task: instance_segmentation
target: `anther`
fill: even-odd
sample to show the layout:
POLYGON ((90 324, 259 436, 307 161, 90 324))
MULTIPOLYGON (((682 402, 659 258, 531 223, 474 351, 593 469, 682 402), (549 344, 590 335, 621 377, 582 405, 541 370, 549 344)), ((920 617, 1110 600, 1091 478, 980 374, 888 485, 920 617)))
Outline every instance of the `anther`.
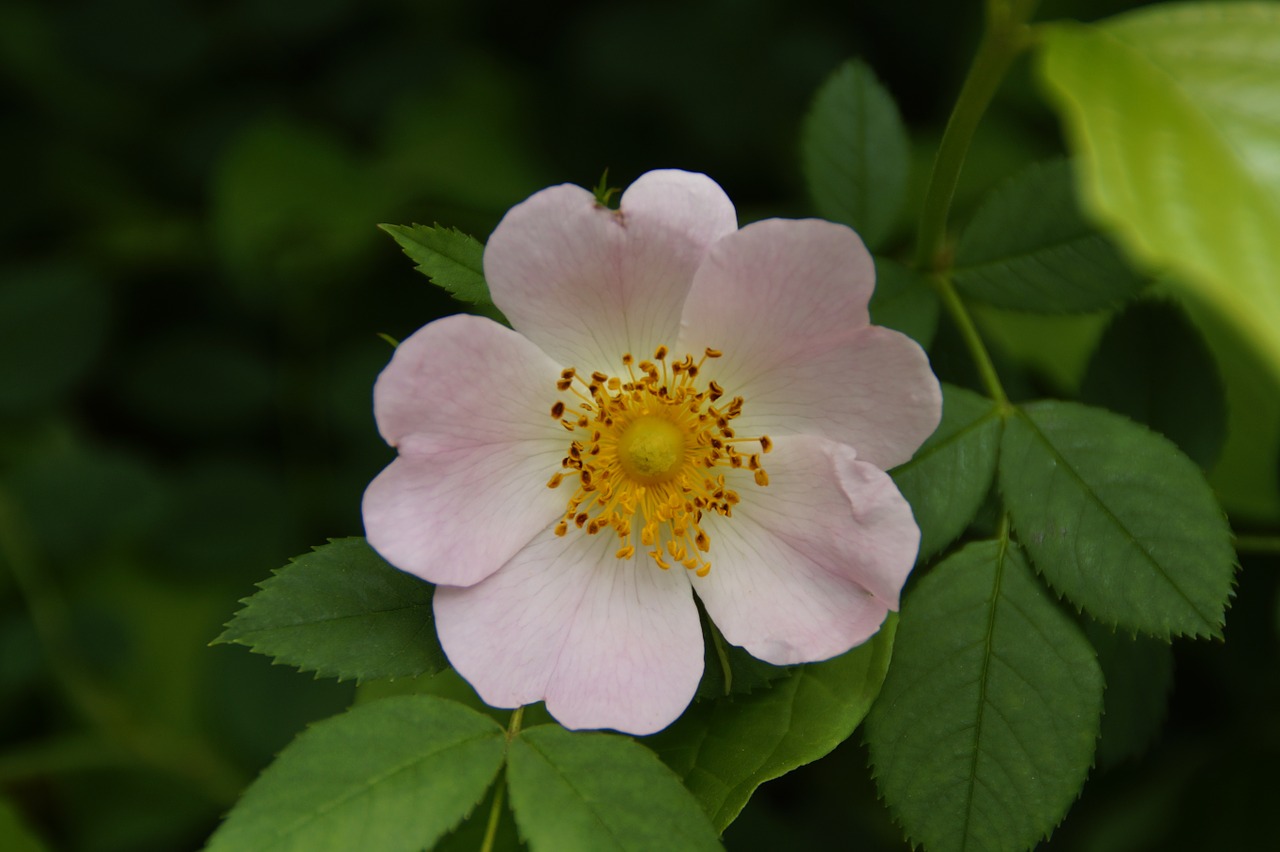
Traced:
POLYGON ((547 487, 553 489, 558 487, 563 482, 563 474, 557 471, 550 479, 547 484, 547 487))
POLYGON ((767 435, 763 435, 759 438, 759 442, 764 453, 769 453, 773 447, 773 442, 767 435))
POLYGON ((659 361, 663 360, 667 357, 669 350, 665 345, 659 345, 655 351, 654 358, 659 361))
POLYGON ((769 477, 764 469, 755 470, 754 479, 757 485, 766 486, 769 484, 769 477))
POLYGON ((565 405, 562 401, 558 401, 551 407, 551 418, 558 420, 563 417, 565 410, 565 405))

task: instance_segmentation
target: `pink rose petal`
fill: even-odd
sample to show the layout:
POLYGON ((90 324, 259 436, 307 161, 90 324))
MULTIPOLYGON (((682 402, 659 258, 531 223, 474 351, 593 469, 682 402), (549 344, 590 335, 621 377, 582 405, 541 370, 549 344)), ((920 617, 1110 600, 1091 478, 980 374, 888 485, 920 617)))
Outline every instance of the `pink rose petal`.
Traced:
POLYGON ((549 415, 560 368, 525 338, 489 320, 457 315, 432 323, 401 343, 375 386, 375 414, 385 439, 400 450, 399 457, 370 484, 363 499, 363 516, 369 543, 394 566, 436 583, 468 585, 488 576, 564 511, 566 495, 545 485, 567 449, 567 432, 549 415))
POLYGON ((937 426, 941 413, 941 394, 925 354, 914 341, 892 330, 868 325, 866 306, 874 279, 873 262, 855 233, 846 227, 818 220, 769 220, 752 224, 715 244, 698 272, 685 307, 680 352, 719 348, 725 356, 707 366, 707 375, 721 384, 729 395, 741 395, 747 400, 737 430, 744 434, 815 434, 855 446, 859 458, 886 469, 906 461, 937 426))
POLYGON ((557 360, 582 372, 621 370, 621 355, 627 351, 646 359, 659 344, 672 345, 678 333, 680 312, 694 273, 710 243, 737 228, 734 208, 721 189, 705 176, 672 170, 645 173, 623 195, 617 212, 598 205, 589 191, 567 184, 543 190, 509 211, 489 239, 484 256, 484 269, 494 299, 513 326, 557 360))
POLYGON ((575 529, 563 537, 543 534, 487 580, 467 588, 437 588, 433 605, 441 643, 452 664, 489 705, 512 708, 545 699, 550 713, 567 728, 611 728, 641 735, 656 732, 677 718, 692 699, 703 670, 703 641, 698 613, 683 569, 663 571, 642 555, 626 561, 616 560, 617 538, 606 534, 588 536, 575 529))
POLYGON ((873 465, 859 461, 849 447, 809 435, 778 438, 774 451, 763 458, 771 482, 763 489, 746 483, 737 489, 743 499, 731 518, 709 517, 711 572, 694 580, 694 588, 725 638, 761 659, 780 665, 822 660, 841 654, 875 634, 888 611, 897 608, 900 589, 914 563, 920 537, 909 506, 886 474, 873 465))

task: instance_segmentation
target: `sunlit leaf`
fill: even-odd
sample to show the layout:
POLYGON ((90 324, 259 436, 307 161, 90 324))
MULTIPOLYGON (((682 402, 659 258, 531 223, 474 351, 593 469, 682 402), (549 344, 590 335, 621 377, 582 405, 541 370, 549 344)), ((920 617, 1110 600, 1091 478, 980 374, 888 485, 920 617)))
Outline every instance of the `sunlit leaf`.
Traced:
POLYGON ((1124 246, 1150 265, 1172 271, 1186 293, 1208 305, 1241 331, 1280 375, 1280 239, 1280 86, 1280 4, 1253 2, 1154 6, 1095 25, 1056 23, 1043 30, 1042 72, 1078 163, 1085 207, 1111 229, 1124 246))
POLYGON ((995 402, 969 391, 944 383, 942 421, 934 433, 908 462, 893 470, 893 478, 911 506, 921 530, 920 560, 926 560, 958 537, 975 517, 991 487, 995 472, 1000 433, 1001 418, 995 402))
POLYGON ((801 163, 811 197, 820 215, 855 228, 869 247, 877 248, 892 231, 903 205, 909 168, 909 149, 907 136, 893 99, 863 62, 854 59, 841 66, 820 88, 801 129, 801 163))
POLYGON ((503 760, 504 731, 489 718, 454 703, 427 696, 401 696, 370 703, 314 725, 292 742, 249 788, 210 841, 206 852, 287 852, 349 852, 353 850, 412 852, 427 848, 468 814, 489 788, 503 760))
POLYGON ((992 191, 964 230, 957 245, 953 278, 957 287, 966 294, 1003 308, 1040 312, 1088 312, 1112 306, 1136 294, 1146 283, 1129 268, 1116 249, 1081 216, 1077 205, 1070 163, 1062 159, 1032 165, 992 191))
POLYGON ((669 728, 645 741, 681 777, 721 832, 737 817, 759 785, 824 756, 851 735, 878 694, 892 651, 897 619, 891 614, 879 633, 867 643, 833 660, 798 667, 770 688, 748 695, 697 703, 669 728))
POLYGON ((1103 680, 1093 651, 1079 626, 1032 573, 1015 545, 1005 540, 972 543, 931 569, 904 601, 893 663, 880 696, 868 717, 866 734, 879 790, 911 840, 934 852, 969 849, 1023 849, 1032 847, 1062 819, 1083 784, 1092 760, 1102 704, 1103 680))
POLYGON ((1168 440, 1119 415, 1073 403, 1041 402, 1028 405, 1006 422, 999 463, 999 484, 1018 535, 1036 567, 1056 589, 1102 622, 1168 639, 1172 635, 1219 636, 1234 580, 1235 558, 1226 521, 1199 469, 1168 440))
POLYGON ((715 831, 696 801, 670 770, 648 750, 628 738, 604 733, 572 733, 554 724, 526 729, 511 743, 507 776, 511 804, 520 832, 535 852, 608 852, 614 850, 713 850, 721 848, 715 831))
POLYGON ((246 600, 216 642, 234 642, 303 670, 340 678, 372 679, 410 677, 442 670, 448 666, 435 634, 432 601, 434 587, 389 565, 361 538, 346 538, 315 548, 313 553, 298 557, 261 584, 258 592, 246 600))

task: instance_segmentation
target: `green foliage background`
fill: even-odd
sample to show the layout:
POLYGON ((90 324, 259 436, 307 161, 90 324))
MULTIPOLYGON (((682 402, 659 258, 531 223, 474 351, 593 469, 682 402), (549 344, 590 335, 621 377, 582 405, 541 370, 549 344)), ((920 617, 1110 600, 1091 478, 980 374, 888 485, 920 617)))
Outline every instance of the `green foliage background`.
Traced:
MULTIPOLYGON (((228 3, 155 0, 11 1, 0 7, 0 564, 0 848, 116 852, 198 849, 246 783, 309 722, 335 715, 353 700, 352 685, 304 677, 231 646, 206 647, 254 583, 325 538, 360 535, 359 493, 392 455, 376 438, 369 388, 390 353, 379 332, 397 339, 460 306, 426 283, 375 223, 438 222, 484 238, 509 205, 554 182, 593 185, 604 167, 619 187, 650 168, 677 167, 710 173, 738 204, 742 219, 814 213, 804 193, 798 129, 815 90, 846 57, 862 56, 896 99, 918 148, 902 168, 911 201, 900 215, 876 214, 876 245, 893 253, 907 237, 940 130, 976 43, 982 4, 927 0, 863 2, 736 0, 538 4, 483 0, 240 0, 228 3)), ((1129 724, 1156 744, 1127 754, 1102 749, 1084 795, 1049 846, 1062 849, 1264 848, 1273 840, 1266 814, 1280 792, 1280 671, 1275 558, 1246 557, 1222 642, 1175 643, 1172 687, 1158 656, 1149 683, 1113 711, 1109 683, 1106 725, 1129 724)), ((857 735, 828 758, 763 787, 724 838, 729 849, 906 847, 872 785, 857 735)), ((1015 397, 1055 395, 1110 405, 1116 377, 1088 362, 1108 316, 1026 318, 992 307, 978 316, 1015 397)), ((1276 387, 1247 350, 1217 346, 1215 353, 1246 423, 1212 478, 1234 521, 1276 526, 1276 387)), ((1025 62, 1016 66, 983 124, 963 174, 953 225, 966 224, 993 183, 1064 151, 1061 131, 1025 62)), ((930 351, 940 375, 961 386, 976 386, 954 331, 943 320, 930 351)), ((1061 0, 1042 3, 1039 18, 1095 19, 1141 4, 1110 0, 1061 0)), ((1000 281, 973 282, 975 294, 998 292, 1000 281)), ((1189 428, 1175 407, 1166 434, 1189 428)))

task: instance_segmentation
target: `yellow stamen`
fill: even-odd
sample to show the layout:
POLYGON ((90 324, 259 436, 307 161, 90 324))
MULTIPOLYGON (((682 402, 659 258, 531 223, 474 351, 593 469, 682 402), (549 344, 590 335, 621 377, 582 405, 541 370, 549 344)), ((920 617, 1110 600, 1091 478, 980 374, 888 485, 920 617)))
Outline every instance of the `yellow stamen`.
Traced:
POLYGON ((750 469, 758 486, 769 484, 759 456, 773 448, 769 437, 736 437, 730 423, 741 415, 745 403, 742 397, 733 397, 725 406, 712 405, 722 398, 725 390, 713 380, 701 387, 700 369, 707 360, 721 357, 721 351, 708 348, 699 361, 689 354, 675 361, 666 345, 655 348, 652 361, 637 361, 629 352, 621 356, 624 372, 613 376, 596 370, 587 382, 572 368, 563 371, 555 387, 575 398, 554 402, 550 414, 575 435, 547 487, 557 488, 566 477, 578 476, 578 485, 555 532, 565 536, 571 523, 591 535, 609 529, 619 537, 618 560, 634 557, 633 525, 639 532, 639 542, 662 570, 669 570, 674 561, 703 578, 710 572, 710 538, 701 525, 707 512, 729 518, 741 497, 727 482, 724 470, 750 469), (746 443, 759 444, 760 453, 738 451, 734 446, 746 443))

